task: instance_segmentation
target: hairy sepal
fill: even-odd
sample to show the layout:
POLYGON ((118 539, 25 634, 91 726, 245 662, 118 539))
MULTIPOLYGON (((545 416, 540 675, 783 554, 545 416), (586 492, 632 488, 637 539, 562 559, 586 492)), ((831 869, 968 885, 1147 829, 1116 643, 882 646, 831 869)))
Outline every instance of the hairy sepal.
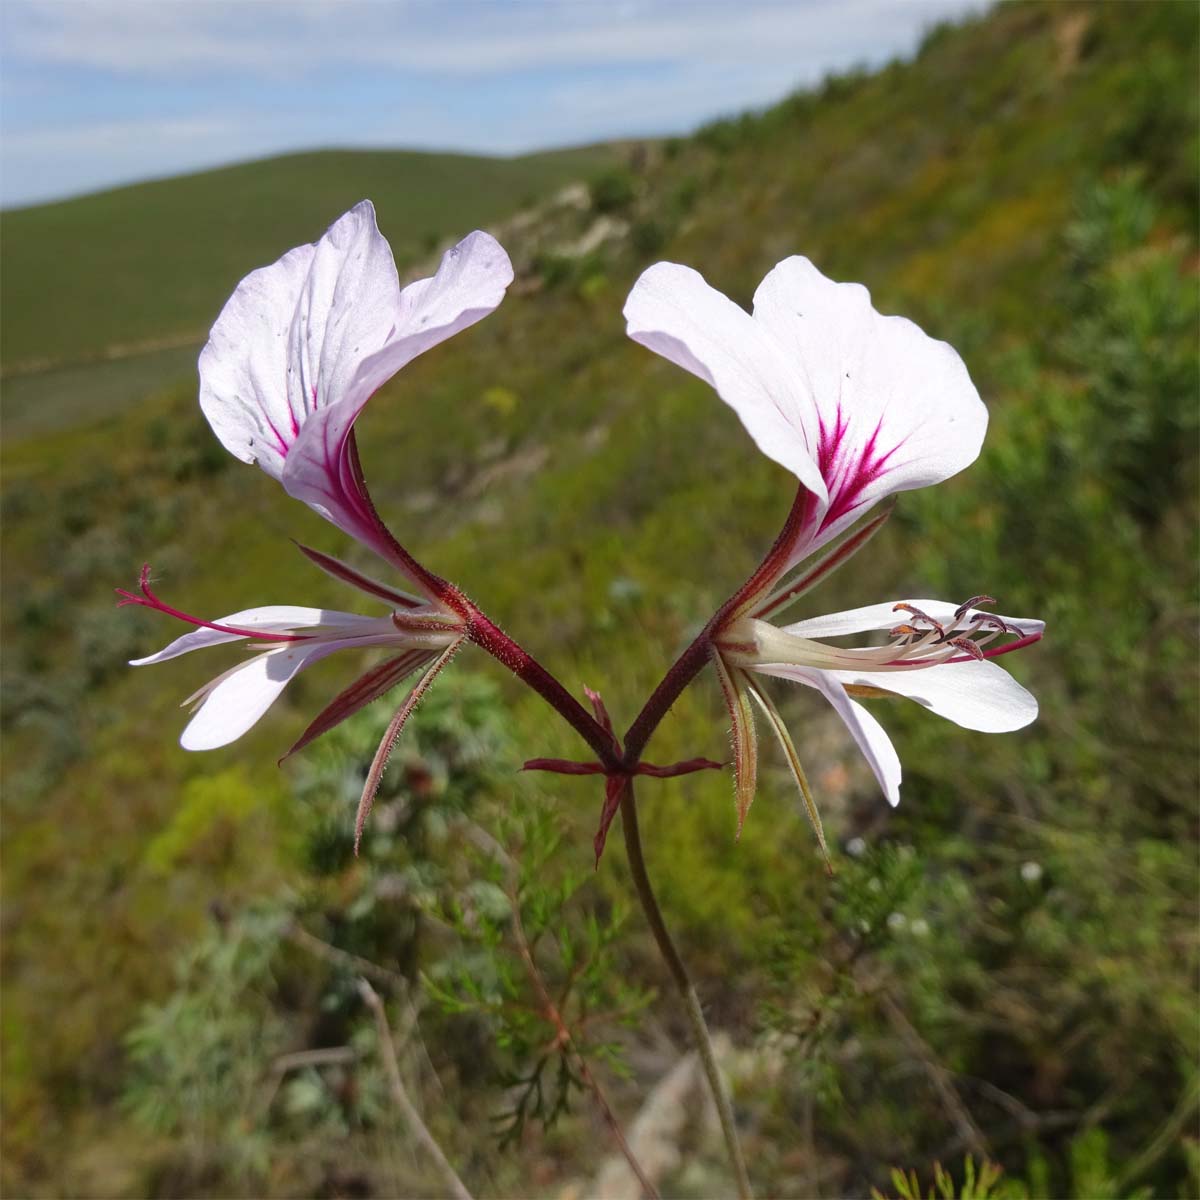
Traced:
POLYGON ((735 798, 737 814, 737 834, 739 838, 747 814, 755 795, 757 776, 757 734, 749 694, 749 680, 744 672, 727 664, 715 647, 711 656, 731 719, 731 739, 735 777, 735 798))
POLYGON ((382 583, 360 572, 338 559, 297 542, 297 548, 326 574, 365 593, 376 597, 388 603, 405 608, 415 608, 427 603, 424 599, 382 583))
POLYGON ((387 660, 364 674, 335 697, 314 719, 281 759, 280 763, 306 746, 320 736, 381 697, 430 660, 432 656, 431 652, 414 650, 387 660))
POLYGON ((392 719, 380 742, 368 772, 356 814, 354 852, 358 856, 363 830, 382 779, 391 751, 416 707, 443 668, 447 665, 457 652, 462 643, 461 639, 445 649, 426 669, 392 719))
POLYGON ((807 813, 814 830, 828 873, 834 874, 819 812, 805 773, 787 727, 770 697, 755 680, 746 676, 747 688, 764 713, 783 750, 790 770, 804 801, 807 813))
POLYGON ((789 575, 798 568, 804 568, 787 583, 782 584, 754 609, 752 615, 764 619, 775 616, 813 589, 857 554, 885 525, 895 508, 895 501, 890 501, 879 511, 849 531, 844 537, 812 563, 799 562, 787 570, 789 575))

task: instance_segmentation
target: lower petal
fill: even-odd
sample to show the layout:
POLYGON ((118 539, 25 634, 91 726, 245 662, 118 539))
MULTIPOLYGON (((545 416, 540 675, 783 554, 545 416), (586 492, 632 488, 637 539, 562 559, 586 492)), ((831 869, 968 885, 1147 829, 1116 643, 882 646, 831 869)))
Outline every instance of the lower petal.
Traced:
POLYGON ((1031 723, 1038 716, 1038 702, 1034 696, 1001 667, 989 660, 941 664, 921 669, 886 671, 882 672, 837 670, 828 672, 843 684, 857 684, 877 688, 911 699, 964 728, 995 733, 1017 730, 1031 723))
POLYGON ((864 707, 849 696, 838 676, 846 673, 780 665, 763 672, 810 686, 821 692, 832 705, 851 733, 875 775, 888 802, 895 807, 899 802, 899 791, 902 774, 901 764, 889 736, 876 719, 864 707))
POLYGON ((265 713, 282 692, 287 683, 302 669, 345 643, 325 643, 312 645, 292 643, 285 648, 261 654, 223 676, 209 692, 181 736, 180 743, 184 749, 194 751, 214 749, 231 743, 248 731, 265 713))

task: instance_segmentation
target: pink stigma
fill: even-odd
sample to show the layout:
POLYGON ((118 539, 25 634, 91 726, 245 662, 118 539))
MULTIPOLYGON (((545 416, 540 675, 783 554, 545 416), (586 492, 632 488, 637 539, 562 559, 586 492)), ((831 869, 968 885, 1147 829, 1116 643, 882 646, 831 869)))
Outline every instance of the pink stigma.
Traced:
POLYGON ((120 598, 117 603, 118 607, 133 604, 158 611, 191 625, 237 636, 250 638, 266 642, 290 642, 312 640, 310 635, 283 634, 242 628, 206 621, 185 613, 166 604, 158 598, 149 585, 150 567, 148 563, 142 566, 139 581, 140 596, 123 589, 114 589, 120 598))

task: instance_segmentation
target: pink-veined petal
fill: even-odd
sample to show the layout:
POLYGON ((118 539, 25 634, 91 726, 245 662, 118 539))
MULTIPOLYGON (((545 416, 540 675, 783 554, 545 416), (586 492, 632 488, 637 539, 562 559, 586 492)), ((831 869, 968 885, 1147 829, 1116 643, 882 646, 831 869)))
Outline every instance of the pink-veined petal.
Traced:
MULTIPOLYGON (((352 629, 360 627, 366 632, 378 623, 378 619, 338 611, 296 606, 276 605, 259 607, 234 613, 221 618, 214 623, 270 633, 284 633, 315 626, 330 625, 352 629)), ((198 628, 177 638, 157 653, 130 661, 129 665, 136 666, 156 664, 198 649, 240 640, 244 635, 203 628, 198 628)))
MULTIPOLYGON (((391 315, 391 326, 381 346, 370 346, 367 339, 345 339, 328 375, 337 385, 322 392, 326 371, 318 381, 318 404, 305 423, 287 459, 282 478, 285 490, 337 524, 344 524, 337 507, 345 484, 347 438, 355 420, 374 391, 412 359, 483 318, 499 305, 513 277, 512 265, 501 245, 488 234, 476 231, 445 253, 436 276, 409 284, 399 295, 391 315)), ((335 302, 357 306, 365 301, 350 293, 335 297, 335 302)))
POLYGON ((798 682, 814 688, 825 696, 846 725, 876 777, 887 800, 893 807, 898 804, 902 771, 900 762, 893 745, 885 730, 866 708, 852 699, 834 673, 820 670, 787 666, 769 666, 763 673, 798 682))
POLYGON ((253 272, 242 281, 218 317, 200 357, 200 405, 219 439, 238 459, 256 463, 278 480, 298 435, 313 412, 345 397, 363 360, 384 346, 395 325, 400 305, 400 286, 390 248, 378 230, 372 204, 365 200, 335 221, 317 243, 292 250, 271 266, 253 272))
MULTIPOLYGON (((827 638, 890 629, 912 618, 905 611, 895 612, 895 600, 842 612, 814 617, 780 627, 783 632, 807 638, 827 638)), ((908 602, 935 620, 948 625, 953 619, 958 605, 946 601, 929 599, 915 599, 908 602)), ((1036 619, 1001 616, 1002 620, 1026 635, 1044 632, 1044 622, 1036 619)), ((992 615, 989 610, 979 609, 970 611, 992 615)))
POLYGON ((972 661, 941 664, 918 670, 881 672, 836 670, 829 673, 843 683, 878 688, 913 700, 941 716, 967 729, 990 733, 1009 732, 1025 727, 1037 718, 1038 704, 1037 699, 1005 670, 993 661, 972 661))
POLYGON ((274 264, 251 272, 238 286, 219 315, 199 359, 201 409, 219 440, 239 460, 258 465, 275 479, 281 478, 284 462, 299 425, 299 415, 290 407, 287 383, 289 372, 289 337, 296 305, 316 252, 316 245, 304 245, 288 252, 274 264))
POLYGON ((347 443, 354 421, 374 390, 415 357, 496 308, 512 278, 512 266, 500 245, 486 233, 474 232, 446 254, 436 275, 401 289, 390 247, 378 228, 372 204, 365 200, 335 221, 317 243, 292 250, 275 263, 247 275, 221 312, 200 357, 201 407, 222 444, 241 460, 256 463, 330 521, 389 558, 390 539, 378 522, 348 460, 347 443))
POLYGON ((865 287, 828 280, 808 259, 799 256, 785 259, 767 275, 754 296, 754 322, 769 333, 801 383, 804 401, 813 408, 804 423, 818 427, 813 449, 830 497, 820 540, 826 540, 888 494, 936 483, 957 473, 977 458, 987 426, 987 412, 959 355, 946 343, 931 338, 909 319, 876 313, 865 287))
POLYGON ((708 382, 735 412, 762 452, 793 473, 823 504, 827 493, 816 460, 818 430, 814 414, 801 389, 802 382, 793 364, 789 363, 766 331, 746 312, 712 287, 694 270, 674 263, 659 263, 647 269, 636 282, 624 307, 629 337, 708 382))

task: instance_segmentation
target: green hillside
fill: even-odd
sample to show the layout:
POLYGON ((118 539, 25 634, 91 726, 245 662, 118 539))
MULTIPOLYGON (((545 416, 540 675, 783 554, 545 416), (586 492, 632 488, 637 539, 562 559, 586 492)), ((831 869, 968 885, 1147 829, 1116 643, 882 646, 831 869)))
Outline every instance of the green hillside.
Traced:
MULTIPOLYGON (((890 813, 839 726, 809 697, 778 691, 821 801, 839 877, 827 880, 781 764, 768 754, 758 800, 736 845, 729 780, 711 772, 641 789, 649 863, 710 1015, 751 1062, 737 1100, 756 1183, 763 1195, 866 1195, 890 1170, 989 1155, 1037 1197, 1195 1193, 1196 981, 1196 182, 1198 10, 1190 4, 1028 4, 933 32, 912 62, 836 79, 775 106, 615 160, 542 158, 544 188, 602 169, 585 208, 563 203, 501 230, 520 277, 498 313, 412 365, 375 397, 359 428, 365 470, 382 513, 415 554, 460 584, 576 691, 596 685, 623 726, 677 651, 769 546, 791 499, 791 478, 762 458, 707 388, 626 340, 619 308, 639 270, 661 257, 687 263, 743 304, 775 261, 797 251, 960 348, 992 416, 982 460, 945 486, 903 497, 887 531, 813 598, 813 614, 907 595, 998 595, 1001 611, 1046 617, 1047 641, 1009 660, 1043 705, 1037 725, 1004 738, 968 733, 906 704, 879 709, 905 764, 904 803, 890 813)), ((148 560, 170 601, 211 616, 260 603, 347 604, 347 594, 295 553, 291 537, 365 564, 337 533, 220 449, 199 416, 191 383, 128 406, 96 366, 110 397, 102 420, 87 419, 88 370, 38 394, 60 416, 4 444, 4 1167, 10 1194, 336 1195, 361 1177, 372 1195, 419 1189, 349 1086, 324 1108, 240 1109, 158 1051, 131 1062, 127 1038, 199 995, 214 1028, 238 1030, 244 1057, 350 1042, 361 1013, 291 947, 231 992, 215 969, 186 990, 164 965, 222 942, 232 912, 280 904, 344 949, 384 960, 418 991, 448 945, 447 918, 396 901, 466 869, 453 840, 379 837, 364 864, 347 856, 355 774, 368 754, 372 715, 278 770, 274 761, 353 668, 333 661, 302 676, 248 738, 207 756, 179 750, 180 699, 232 660, 216 652, 133 672, 123 663, 176 635, 161 619, 111 603, 148 560)), ((238 276, 319 231, 344 204, 370 193, 399 258, 516 209, 533 184, 433 190, 415 157, 402 185, 380 155, 375 186, 328 171, 317 199, 296 159, 229 169, 237 195, 212 174, 5 216, 5 363, 204 329, 238 276), (69 219, 74 239, 122 229, 120 260, 93 274, 11 314, 34 269, 11 256, 69 219)), ((588 875, 598 797, 592 781, 515 776, 525 756, 577 755, 580 747, 490 662, 464 651, 449 676, 492 686, 485 717, 458 691, 414 726, 413 788, 455 789, 442 721, 503 746, 487 769, 468 767, 473 818, 503 838, 520 812, 548 803, 566 831, 545 875, 582 871, 581 907, 605 925, 630 887, 618 848, 588 875)), ((579 1112, 503 1154, 484 1131, 506 1094, 494 1029, 428 1005, 420 1027, 441 1088, 424 1076, 440 1134, 484 1194, 558 1194, 605 1155, 604 1135, 579 1112)), ((634 1077, 611 1088, 627 1119, 685 1037, 636 914, 616 944, 621 978, 665 992, 623 1037, 634 1077)), ((723 754, 727 721, 710 678, 678 702, 652 747, 656 761, 723 754)), ((672 1195, 721 1192, 719 1167, 697 1150, 664 1185, 672 1195)))
POLYGON ((599 169, 613 158, 613 149, 599 146, 508 158, 405 151, 328 151, 298 154, 111 190, 56 203, 4 212, 4 244, 0 256, 0 303, 5 314, 0 340, 0 364, 7 373, 46 364, 68 364, 163 343, 202 342, 217 310, 251 263, 261 265, 306 240, 365 195, 375 199, 398 262, 403 266, 469 225, 492 223, 599 169))

